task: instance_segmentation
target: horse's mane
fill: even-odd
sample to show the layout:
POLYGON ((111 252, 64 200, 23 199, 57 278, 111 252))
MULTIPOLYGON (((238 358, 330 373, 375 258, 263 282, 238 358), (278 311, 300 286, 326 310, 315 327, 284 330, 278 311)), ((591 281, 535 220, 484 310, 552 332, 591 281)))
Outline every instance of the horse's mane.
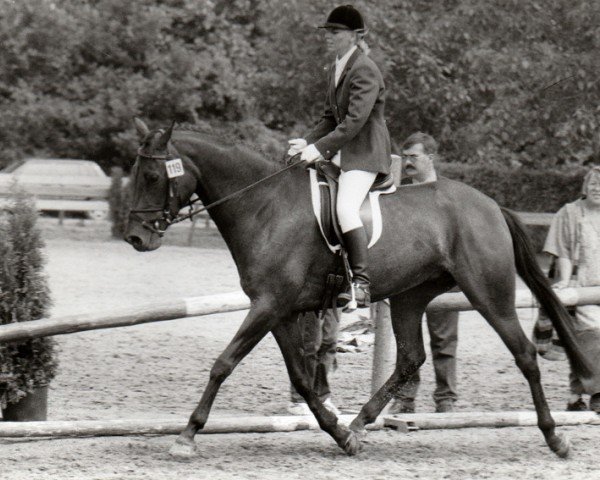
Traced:
POLYGON ((222 128, 215 128, 210 125, 184 124, 176 126, 175 131, 182 133, 188 133, 194 136, 199 136, 201 140, 224 152, 235 150, 239 154, 246 156, 253 160, 258 162, 262 161, 271 164, 273 168, 280 168, 285 162, 282 156, 278 157, 272 153, 267 152, 263 146, 249 138, 241 129, 222 128))

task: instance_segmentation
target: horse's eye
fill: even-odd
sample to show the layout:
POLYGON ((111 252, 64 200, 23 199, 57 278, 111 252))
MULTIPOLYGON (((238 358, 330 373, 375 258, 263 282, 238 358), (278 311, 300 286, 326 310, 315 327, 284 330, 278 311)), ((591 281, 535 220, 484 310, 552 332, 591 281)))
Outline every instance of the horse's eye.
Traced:
POLYGON ((154 183, 158 181, 159 177, 159 175, 155 172, 145 172, 144 175, 145 178, 148 183, 154 183))

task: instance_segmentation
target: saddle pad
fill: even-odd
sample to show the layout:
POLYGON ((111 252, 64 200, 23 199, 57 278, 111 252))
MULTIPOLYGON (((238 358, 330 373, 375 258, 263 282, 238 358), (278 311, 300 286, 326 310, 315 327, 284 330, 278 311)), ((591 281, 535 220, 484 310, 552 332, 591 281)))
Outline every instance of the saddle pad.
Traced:
MULTIPOLYGON (((327 219, 323 219, 323 211, 322 206, 330 205, 329 194, 329 185, 325 182, 320 182, 317 177, 317 172, 312 168, 308 169, 310 182, 312 207, 321 233, 329 249, 334 253, 338 252, 341 248, 340 240, 334 235, 327 233, 333 230, 327 223, 327 219), (328 196, 323 198, 324 194, 328 196)), ((397 190, 395 185, 392 185, 385 190, 378 190, 369 192, 362 205, 360 211, 360 217, 366 230, 369 241, 368 248, 371 248, 378 241, 381 236, 383 225, 381 210, 379 200, 379 195, 393 193, 397 190)), ((326 216, 331 220, 331 215, 326 216)))

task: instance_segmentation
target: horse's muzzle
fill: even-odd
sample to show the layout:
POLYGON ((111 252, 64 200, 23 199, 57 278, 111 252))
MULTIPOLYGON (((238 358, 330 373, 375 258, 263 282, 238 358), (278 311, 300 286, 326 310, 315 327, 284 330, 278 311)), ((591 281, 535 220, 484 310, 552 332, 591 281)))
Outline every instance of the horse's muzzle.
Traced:
POLYGON ((130 244, 138 251, 145 251, 144 244, 141 238, 135 235, 130 235, 125 237, 125 241, 130 244))
POLYGON ((145 228, 138 222, 132 221, 130 220, 129 226, 124 236, 125 241, 134 247, 134 249, 141 252, 145 252, 155 250, 161 246, 161 239, 159 235, 145 228))

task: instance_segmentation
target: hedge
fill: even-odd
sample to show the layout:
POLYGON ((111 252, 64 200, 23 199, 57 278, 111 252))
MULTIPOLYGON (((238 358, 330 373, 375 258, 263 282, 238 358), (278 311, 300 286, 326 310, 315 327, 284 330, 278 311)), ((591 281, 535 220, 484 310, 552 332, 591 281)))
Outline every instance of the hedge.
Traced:
POLYGON ((555 212, 566 203, 576 200, 579 196, 585 171, 581 169, 568 173, 564 173, 557 171, 541 171, 522 168, 513 169, 497 167, 445 163, 437 166, 439 174, 465 183, 481 191, 495 200, 502 206, 518 211, 539 212, 555 212))

